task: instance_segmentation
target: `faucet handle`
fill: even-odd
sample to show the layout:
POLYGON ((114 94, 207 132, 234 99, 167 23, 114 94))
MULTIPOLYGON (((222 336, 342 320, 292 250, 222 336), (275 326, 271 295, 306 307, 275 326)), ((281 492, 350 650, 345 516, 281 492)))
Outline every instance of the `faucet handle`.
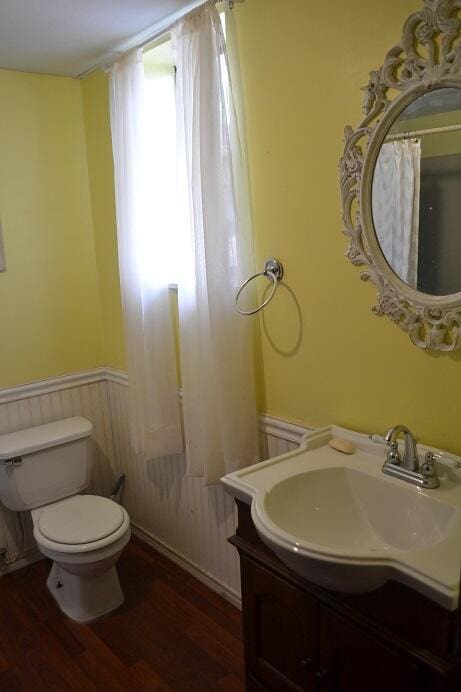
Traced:
POLYGON ((436 463, 436 457, 441 456, 429 451, 425 455, 425 459, 421 466, 420 470, 422 474, 425 478, 431 478, 437 476, 436 463))
POLYGON ((442 452, 434 451, 430 451, 426 453, 425 458, 427 460, 430 458, 433 462, 440 461, 456 470, 461 469, 461 462, 457 459, 449 455, 442 452))
POLYGON ((390 448, 387 453, 386 459, 387 461, 396 465, 401 465, 402 459, 398 446, 398 442, 389 440, 382 436, 375 434, 370 434, 369 438, 372 442, 386 446, 390 448))
POLYGON ((395 440, 395 442, 387 442, 390 448, 387 454, 387 461, 393 464, 400 465, 402 461, 402 458, 398 448, 398 444, 395 440))

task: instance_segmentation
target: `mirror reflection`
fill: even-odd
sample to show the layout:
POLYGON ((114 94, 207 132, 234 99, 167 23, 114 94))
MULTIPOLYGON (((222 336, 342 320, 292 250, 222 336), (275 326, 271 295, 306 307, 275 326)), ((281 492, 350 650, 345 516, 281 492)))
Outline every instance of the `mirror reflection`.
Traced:
POLYGON ((372 210, 375 232, 384 256, 395 273, 408 285, 424 293, 437 296, 453 294, 461 291, 461 89, 454 87, 433 90, 416 99, 401 112, 388 131, 380 150, 374 170, 372 192, 372 210))

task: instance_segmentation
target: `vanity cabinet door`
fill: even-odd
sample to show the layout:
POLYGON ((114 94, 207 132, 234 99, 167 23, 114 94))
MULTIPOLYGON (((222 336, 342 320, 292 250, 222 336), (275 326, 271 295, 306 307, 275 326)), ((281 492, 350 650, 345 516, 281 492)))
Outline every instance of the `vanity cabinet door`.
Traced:
POLYGON ((242 605, 248 690, 268 689, 272 692, 295 692, 317 690, 314 663, 316 655, 317 608, 314 600, 254 562, 241 555, 242 585, 242 605))
POLYGON ((401 692, 434 692, 439 687, 434 687, 430 679, 411 660, 406 660, 357 627, 325 607, 320 607, 320 622, 319 665, 316 675, 318 692, 401 692))

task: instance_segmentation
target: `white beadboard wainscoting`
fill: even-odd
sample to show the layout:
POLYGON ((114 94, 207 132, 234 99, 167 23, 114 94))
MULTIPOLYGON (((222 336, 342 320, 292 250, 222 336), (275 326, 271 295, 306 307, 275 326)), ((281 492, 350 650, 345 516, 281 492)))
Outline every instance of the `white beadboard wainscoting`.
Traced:
MULTIPOLYGON (((129 440, 127 420, 127 378, 125 373, 106 368, 7 389, 0 389, 0 434, 79 414, 92 421, 94 428, 94 466, 91 491, 108 496, 115 481, 122 472, 126 474, 123 503, 130 515, 134 533, 235 603, 239 603, 240 591, 238 558, 235 549, 225 540, 235 531, 236 515, 233 499, 226 494, 221 486, 204 486, 202 479, 186 476, 184 455, 169 456, 143 463, 134 455, 129 440)), ((266 458, 276 456, 297 447, 307 429, 270 416, 260 415, 262 455, 266 458)), ((0 550, 5 547, 9 556, 15 556, 21 544, 21 533, 18 515, 0 508, 0 550)), ((23 517, 26 532, 23 558, 12 565, 0 567, 0 574, 39 558, 35 549, 29 515, 23 517)))
MULTIPOLYGON (((93 447, 94 461, 91 488, 93 492, 103 495, 109 494, 120 471, 115 465, 116 455, 114 451, 113 433, 107 394, 107 381, 104 373, 96 371, 92 373, 83 373, 7 389, 0 389, 0 434, 2 434, 72 416, 81 415, 92 421, 94 429, 93 436, 93 447)), ((23 557, 12 565, 0 565, 0 574, 22 566, 41 556, 35 548, 29 513, 25 513, 20 516, 0 506, 0 549, 6 549, 9 558, 15 556, 22 546, 23 557), (25 529, 25 545, 21 546, 21 518, 25 529)))

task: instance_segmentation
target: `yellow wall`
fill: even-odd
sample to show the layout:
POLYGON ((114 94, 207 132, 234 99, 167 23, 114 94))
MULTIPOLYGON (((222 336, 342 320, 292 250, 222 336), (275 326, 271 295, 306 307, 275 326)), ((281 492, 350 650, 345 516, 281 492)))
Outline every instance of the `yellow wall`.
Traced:
POLYGON ((101 321, 89 195, 80 83, 73 79, 0 71, 0 210, 4 231, 7 271, 0 275, 0 386, 8 386, 94 367, 102 364, 101 321))
MULTIPOLYGON (((245 95, 257 258, 258 267, 270 254, 280 258, 286 267, 286 284, 259 320, 262 336, 260 407, 274 415, 316 426, 334 422, 364 431, 382 431, 398 421, 408 424, 424 441, 461 452, 461 441, 458 437, 458 382, 461 354, 445 355, 424 352, 411 345, 407 336, 388 321, 371 314, 376 289, 359 281, 359 272, 344 257, 338 173, 345 124, 356 124, 361 116, 362 91, 370 70, 380 65, 387 49, 398 41, 406 15, 421 5, 415 0, 315 2, 311 0, 249 0, 235 6, 245 95)), ((107 78, 103 73, 84 78, 82 88, 87 139, 88 165, 105 340, 102 354, 112 366, 124 367, 124 353, 117 271, 112 174, 107 107, 107 78)), ((16 208, 25 196, 8 179, 6 166, 2 165, 1 201, 7 234, 7 256, 11 269, 0 280, 0 292, 7 281, 19 288, 22 299, 20 314, 34 314, 29 302, 33 298, 40 317, 35 322, 39 327, 46 314, 57 323, 62 319, 76 339, 59 339, 53 348, 61 368, 75 369, 76 356, 97 362, 98 343, 82 348, 82 340, 89 339, 88 323, 97 324, 97 307, 91 303, 95 279, 90 267, 91 243, 80 239, 79 262, 63 263, 71 273, 82 261, 83 247, 87 249, 89 283, 72 321, 64 320, 63 294, 54 297, 57 310, 44 311, 42 283, 54 281, 46 272, 43 276, 34 269, 45 253, 37 241, 28 261, 23 258, 38 225, 24 222, 16 208), (34 263, 33 279, 23 288, 24 265, 34 263), (75 349, 64 365, 62 347, 75 349)), ((3 149, 10 147, 8 158, 19 169, 26 157, 12 156, 16 150, 30 154, 18 133, 16 145, 1 131, 3 149)), ((68 158, 76 143, 61 138, 71 126, 61 122, 44 130, 58 129, 60 141, 55 143, 56 152, 68 158)), ((82 234, 81 214, 88 207, 86 202, 67 219, 82 234)), ((61 180, 58 198, 77 192, 61 180)), ((27 121, 30 103, 11 118, 10 128, 19 115, 27 121)), ((24 335, 31 331, 9 319, 8 326, 24 335)), ((56 93, 56 109, 65 108, 66 99, 63 93, 56 93)), ((60 267, 59 262, 46 262, 52 276, 60 267)), ((67 79, 61 81, 73 95, 76 90, 67 79)), ((35 194, 42 207, 45 196, 35 194)), ((50 226, 42 222, 42 236, 50 226)), ((17 133, 28 129, 17 124, 17 133)))
MULTIPOLYGON (((383 431, 395 422, 404 422, 427 442, 461 452, 461 440, 458 436, 458 383, 461 354, 445 355, 423 352, 412 345, 406 335, 384 318, 376 318, 371 311, 376 289, 359 281, 359 271, 344 258, 346 241, 341 232, 341 210, 337 167, 342 150, 344 125, 355 124, 361 119, 362 91, 370 70, 379 66, 387 50, 399 40, 405 16, 421 6, 416 0, 379 0, 320 3, 313 0, 248 0, 235 6, 246 109, 257 258, 258 267, 270 254, 282 259, 286 270, 286 287, 280 287, 275 300, 259 319, 262 333, 262 355, 259 400, 262 411, 313 426, 334 422, 364 431, 383 431)), ((89 106, 104 97, 103 75, 84 79, 84 94, 88 80, 100 80, 100 89, 94 89, 84 105, 89 106)), ((119 301, 115 278, 106 296, 115 314, 119 301)), ((100 150, 93 160, 94 169, 107 173, 108 161, 100 150)), ((115 275, 115 262, 108 263, 105 272, 115 275)), ((122 340, 112 346, 118 354, 123 353, 122 340)), ((110 239, 110 224, 104 227, 110 239)))
POLYGON ((376 290, 360 281, 358 272, 343 255, 347 244, 342 231, 338 170, 344 125, 356 125, 361 117, 362 93, 359 88, 367 82, 369 71, 381 65, 385 52, 399 40, 406 16, 422 6, 417 0, 315 2, 311 0, 249 0, 235 5, 245 94, 258 267, 268 255, 279 257, 285 265, 287 289, 281 290, 261 320, 264 375, 261 394, 264 409, 273 414, 315 426, 333 422, 365 431, 381 432, 398 421, 406 424, 425 441, 460 452, 458 388, 461 381, 461 354, 445 355, 424 352, 412 345, 406 335, 384 318, 376 318, 371 312, 376 290))
POLYGON ((87 151, 88 169, 97 267, 99 282, 104 340, 104 360, 113 367, 121 369, 126 368, 124 339, 118 269, 118 262, 115 209, 112 148, 108 104, 108 79, 104 72, 96 72, 81 81, 87 151))

